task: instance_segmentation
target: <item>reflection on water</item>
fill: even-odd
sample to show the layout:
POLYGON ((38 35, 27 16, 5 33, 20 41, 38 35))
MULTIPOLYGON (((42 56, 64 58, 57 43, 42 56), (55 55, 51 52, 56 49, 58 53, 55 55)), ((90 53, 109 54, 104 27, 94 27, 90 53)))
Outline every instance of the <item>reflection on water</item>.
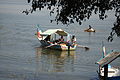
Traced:
MULTIPOLYGON (((62 25, 58 25, 55 23, 49 23, 49 15, 48 15, 46 10, 42 10, 40 13, 38 12, 32 14, 27 16, 22 14, 23 13, 19 12, 24 10, 22 9, 28 7, 24 4, 26 4, 25 0, 10 0, 12 1, 6 0, 0 0, 0 80, 89 80, 92 78, 97 77, 97 75, 96 71, 98 67, 95 63, 98 59, 100 59, 102 55, 101 46, 101 42, 104 41, 107 49, 106 50, 107 52, 111 50, 120 51, 120 38, 116 38, 112 43, 109 43, 105 40, 110 32, 113 25, 114 19, 112 10, 109 14, 110 17, 106 20, 102 21, 97 20, 95 15, 91 16, 91 19, 87 21, 80 26, 75 24, 71 25, 70 25, 66 28, 67 27, 62 25), (56 28, 60 28, 72 34, 76 35, 77 40, 77 44, 80 45, 86 46, 90 48, 91 49, 87 51, 86 52, 84 48, 78 47, 77 47, 76 51, 71 51, 69 55, 67 51, 59 51, 44 49, 40 47, 35 47, 41 45, 34 35, 36 31, 36 27, 35 26, 39 23, 42 29, 43 30, 52 29, 56 28), (89 25, 93 25, 96 30, 96 33, 86 33, 84 32, 84 28, 89 25)), ((119 58, 112 64, 115 66, 120 66, 120 58, 119 58)))
POLYGON ((75 55, 75 51, 70 51, 70 53, 67 52, 69 51, 59 51, 55 50, 45 49, 38 47, 36 49, 36 60, 37 70, 39 70, 41 72, 63 72, 67 71, 72 72, 74 71, 74 65, 75 55))

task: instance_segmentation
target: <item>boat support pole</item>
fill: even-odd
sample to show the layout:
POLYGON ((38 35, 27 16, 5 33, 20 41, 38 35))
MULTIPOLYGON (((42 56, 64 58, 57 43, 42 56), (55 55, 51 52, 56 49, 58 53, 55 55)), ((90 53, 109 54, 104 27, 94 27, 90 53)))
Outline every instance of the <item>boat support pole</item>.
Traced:
POLYGON ((104 80, 107 80, 108 76, 108 64, 104 65, 104 80))
POLYGON ((68 46, 68 57, 70 54, 70 46, 71 46, 69 42, 67 46, 68 46))

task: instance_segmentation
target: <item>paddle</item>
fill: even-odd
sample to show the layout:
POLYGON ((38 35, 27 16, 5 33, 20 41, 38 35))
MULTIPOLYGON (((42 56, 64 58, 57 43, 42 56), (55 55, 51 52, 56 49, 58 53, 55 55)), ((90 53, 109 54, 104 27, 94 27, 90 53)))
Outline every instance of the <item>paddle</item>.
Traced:
POLYGON ((55 45, 56 44, 52 44, 45 47, 46 48, 50 48, 50 47, 55 45))
POLYGON ((91 49, 90 48, 86 46, 84 46, 77 44, 77 46, 81 48, 85 48, 87 50, 91 49))

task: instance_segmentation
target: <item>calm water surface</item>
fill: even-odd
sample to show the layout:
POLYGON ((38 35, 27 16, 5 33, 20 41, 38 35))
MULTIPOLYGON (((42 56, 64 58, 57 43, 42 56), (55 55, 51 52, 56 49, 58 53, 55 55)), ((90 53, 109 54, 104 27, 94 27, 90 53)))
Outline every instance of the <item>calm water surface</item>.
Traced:
MULTIPOLYGON (((23 14, 22 13, 23 10, 31 8, 29 4, 27 4, 27 0, 26 1, 22 0, 10 0, 12 1, 6 0, 4 0, 0 1, 0 80, 96 80, 98 79, 96 69, 97 71, 98 66, 94 63, 101 58, 102 55, 101 44, 103 40, 109 53, 111 50, 120 51, 120 38, 115 37, 114 41, 110 43, 106 40, 110 33, 113 26, 113 22, 115 22, 114 12, 109 10, 108 14, 108 18, 104 20, 99 20, 97 15, 92 14, 94 15, 89 19, 91 20, 84 21, 82 25, 74 24, 73 24, 69 26, 61 25, 63 24, 56 25, 56 23, 50 23, 50 19, 52 19, 53 18, 49 16, 48 10, 44 9, 40 12, 39 11, 35 13, 31 14, 27 16, 23 14), (38 24, 41 26, 42 30, 46 30, 52 28, 60 28, 72 34, 75 34, 77 38, 77 43, 86 46, 87 46, 91 49, 86 51, 84 48, 81 48, 77 47, 76 51, 71 51, 69 55, 68 56, 68 52, 64 51, 59 51, 44 49, 40 47, 40 43, 39 42, 34 35, 36 31, 36 27, 34 27, 38 24), (96 33, 85 33, 84 30, 89 25, 93 26, 96 30, 96 33)), ((119 58, 114 61, 113 61, 112 65, 116 66, 120 66, 120 58, 119 58)))

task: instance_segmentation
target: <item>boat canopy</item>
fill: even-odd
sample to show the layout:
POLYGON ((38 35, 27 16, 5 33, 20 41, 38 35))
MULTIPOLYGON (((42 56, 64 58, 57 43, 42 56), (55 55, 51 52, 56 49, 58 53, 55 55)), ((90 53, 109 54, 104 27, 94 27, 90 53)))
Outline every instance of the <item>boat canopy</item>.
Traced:
POLYGON ((68 33, 61 29, 49 29, 44 32, 40 34, 43 36, 51 35, 56 33, 60 35, 61 36, 67 36, 68 34, 68 33))

